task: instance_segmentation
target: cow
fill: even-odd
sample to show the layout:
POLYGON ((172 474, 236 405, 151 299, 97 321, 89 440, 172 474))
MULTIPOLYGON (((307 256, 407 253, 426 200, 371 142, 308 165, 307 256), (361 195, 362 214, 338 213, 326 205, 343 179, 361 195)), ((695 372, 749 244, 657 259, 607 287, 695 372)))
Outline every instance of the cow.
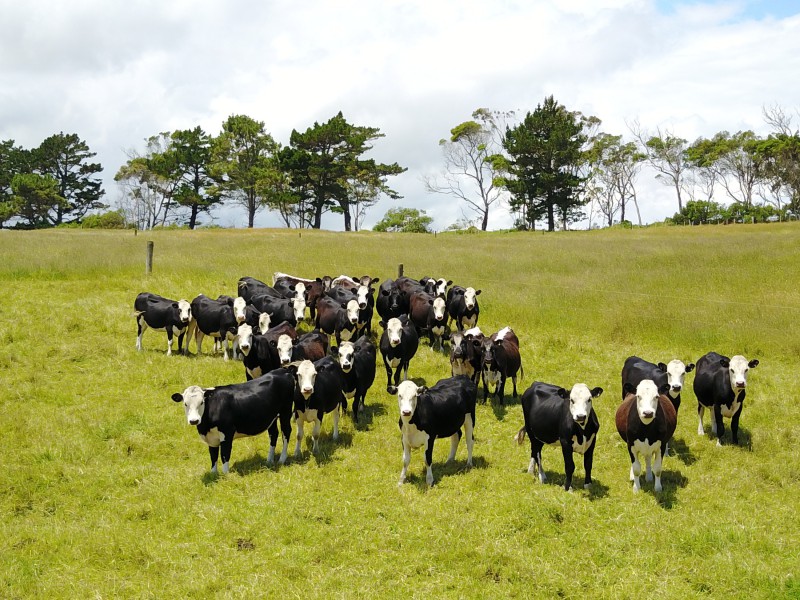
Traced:
POLYGON ((519 348, 519 341, 516 335, 510 327, 505 327, 483 340, 482 354, 483 399, 485 403, 488 397, 488 383, 495 384, 495 394, 503 405, 504 391, 507 378, 511 378, 513 386, 513 397, 517 398, 517 387, 516 383, 517 373, 522 370, 519 348))
POLYGON ((698 435, 704 435, 703 419, 705 408, 710 408, 713 412, 711 424, 712 434, 717 435, 717 445, 722 445, 721 441, 724 433, 723 417, 731 419, 731 435, 733 444, 738 445, 738 434, 739 422, 746 394, 747 376, 749 369, 757 367, 760 361, 756 359, 749 360, 740 354, 729 358, 714 352, 709 352, 697 361, 693 388, 698 401, 698 435))
POLYGON ((416 291, 411 294, 409 305, 409 317, 417 328, 418 333, 424 331, 428 333, 429 339, 429 347, 433 350, 437 341, 441 350, 443 346, 443 339, 446 329, 446 308, 444 298, 434 297, 423 291, 416 291))
POLYGON ((236 339, 238 326, 234 314, 232 305, 226 301, 213 300, 201 294, 192 300, 191 307, 193 319, 190 324, 190 337, 194 336, 198 355, 202 354, 202 343, 204 336, 211 336, 216 342, 224 343, 224 360, 228 361, 228 343, 236 339))
POLYGON ((646 464, 646 481, 652 481, 655 475, 655 492, 662 492, 661 476, 663 460, 668 442, 673 436, 677 423, 677 415, 674 405, 666 395, 669 390, 669 385, 665 383, 658 387, 653 380, 643 380, 634 388, 629 382, 624 386, 625 398, 616 411, 615 420, 618 433, 626 444, 631 461, 630 478, 633 483, 633 491, 638 492, 641 488, 639 479, 642 469, 642 458, 646 464))
POLYGON ((353 419, 357 424, 359 412, 364 406, 366 393, 373 383, 376 375, 376 357, 377 351, 375 345, 366 337, 361 337, 355 342, 342 342, 337 348, 339 363, 343 372, 343 390, 345 397, 352 400, 353 419))
POLYGON ((292 405, 295 380, 290 372, 280 369, 248 382, 209 388, 205 388, 195 385, 186 388, 183 393, 176 393, 171 396, 173 401, 183 403, 188 424, 195 426, 202 440, 209 448, 212 473, 217 474, 217 464, 221 448, 223 473, 228 473, 233 440, 238 437, 253 436, 268 431, 270 439, 270 446, 267 463, 271 465, 274 461, 279 425, 283 441, 282 451, 278 463, 285 464, 291 431, 292 405))
POLYGON ((142 336, 148 327, 156 331, 166 331, 168 343, 167 348, 167 355, 172 355, 173 336, 178 336, 178 352, 188 354, 188 341, 183 345, 185 335, 192 318, 191 305, 187 300, 171 300, 155 294, 144 292, 137 295, 134 304, 135 316, 137 323, 137 336, 136 347, 138 351, 142 351, 142 336))
POLYGON ((333 412, 333 441, 338 439, 339 408, 345 401, 342 389, 342 369, 333 357, 327 356, 316 361, 303 360, 299 363, 294 363, 289 367, 295 375, 297 383, 294 398, 294 418, 297 428, 295 455, 298 459, 302 457, 301 442, 304 435, 303 423, 313 423, 312 436, 312 454, 318 453, 318 439, 324 414, 333 412))
POLYGON ((481 293, 480 289, 476 290, 471 287, 464 288, 460 286, 454 286, 448 291, 447 306, 449 318, 456 320, 456 326, 458 331, 462 331, 477 326, 479 314, 480 313, 477 297, 481 293))
POLYGON ((328 354, 329 341, 327 335, 319 331, 315 330, 297 337, 292 343, 291 362, 306 360, 316 361, 322 358, 328 354))
POLYGON ((356 338, 359 313, 357 301, 352 298, 347 301, 341 302, 326 296, 319 299, 317 303, 316 328, 335 337, 338 346, 342 340, 347 341, 356 338))
POLYGON ((244 356, 243 360, 247 380, 255 378, 281 366, 280 351, 278 345, 283 336, 289 337, 289 353, 291 353, 291 340, 297 337, 296 331, 289 323, 284 321, 262 334, 254 334, 252 327, 245 323, 239 326, 237 333, 238 345, 244 356))
POLYGON ((477 385, 466 376, 457 376, 441 380, 431 387, 418 386, 412 381, 403 381, 397 388, 399 411, 399 424, 403 448, 403 465, 398 484, 402 485, 405 481, 410 461, 412 448, 425 447, 426 484, 433 487, 432 458, 435 439, 449 437, 451 441, 451 448, 447 463, 453 462, 462 433, 466 437, 467 455, 466 467, 472 467, 473 442, 473 431, 475 426, 477 390, 477 385))
POLYGON ((389 319, 398 317, 404 314, 403 305, 401 301, 402 293, 395 285, 393 279, 387 279, 379 286, 376 302, 376 309, 382 321, 387 322, 389 319))
POLYGON ((237 291, 239 296, 245 299, 246 303, 250 304, 255 296, 268 295, 275 297, 282 297, 276 290, 265 283, 252 277, 246 276, 240 278, 237 283, 237 291))
POLYGON ((278 322, 286 321, 296 327, 298 322, 304 321, 305 317, 305 302, 295 298, 290 299, 279 297, 275 297, 268 294, 262 294, 251 298, 251 304, 261 312, 268 313, 273 321, 278 322))
POLYGON ((387 375, 387 392, 392 393, 396 392, 400 377, 401 371, 404 371, 404 379, 408 379, 408 369, 410 361, 417 351, 419 340, 413 323, 405 316, 393 318, 386 323, 380 323, 384 330, 380 339, 379 345, 387 375), (394 376, 392 376, 392 369, 395 369, 394 376), (391 384, 394 378, 394 385, 391 384))
POLYGON ((597 387, 590 389, 585 383, 576 383, 570 390, 551 384, 535 381, 522 395, 522 404, 524 424, 515 437, 518 444, 523 444, 526 433, 530 441, 531 451, 528 473, 533 476, 537 471, 541 484, 547 480, 542 464, 541 452, 544 444, 560 443, 565 464, 565 491, 571 491, 575 465, 573 453, 583 454, 585 472, 584 489, 590 488, 592 481, 591 476, 596 439, 599 429, 599 421, 592 405, 592 400, 603 393, 603 388, 597 387))
POLYGON ((446 298, 447 290, 448 286, 452 285, 452 280, 447 280, 443 278, 432 278, 427 276, 420 279, 420 283, 427 294, 436 297, 446 298))
MULTIPOLYGON (((684 384, 685 375, 695 369, 695 363, 684 364, 681 360, 675 359, 666 364, 662 362, 654 364, 636 356, 631 356, 626 359, 621 373, 623 389, 626 383, 630 383, 634 388, 644 379, 652 379, 658 387, 666 383, 670 385, 668 395, 673 403, 677 414, 681 401, 681 394, 684 384)), ((623 400, 625 395, 623 391, 623 400)))
POLYGON ((245 310, 245 317, 244 322, 252 327, 256 331, 263 334, 269 329, 271 322, 270 314, 261 312, 255 307, 252 305, 246 305, 245 310))
POLYGON ((460 375, 465 375, 469 377, 477 384, 480 378, 482 371, 482 344, 484 335, 479 328, 475 327, 465 331, 452 333, 450 341, 451 347, 450 357, 451 371, 451 376, 460 375))

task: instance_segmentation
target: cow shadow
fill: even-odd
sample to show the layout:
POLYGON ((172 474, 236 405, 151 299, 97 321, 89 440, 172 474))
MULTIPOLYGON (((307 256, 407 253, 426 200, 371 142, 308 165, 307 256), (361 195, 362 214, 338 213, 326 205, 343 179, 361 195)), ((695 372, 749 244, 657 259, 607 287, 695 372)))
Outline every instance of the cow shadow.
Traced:
POLYGON ((504 396, 502 400, 496 396, 490 394, 486 402, 483 402, 482 397, 482 391, 479 392, 479 404, 489 404, 494 414, 498 421, 504 421, 509 409, 521 404, 521 397, 519 394, 517 398, 515 398, 510 394, 504 396))
MULTIPOLYGON (((434 477, 434 483, 432 487, 436 488, 443 478, 449 477, 479 469, 483 470, 488 468, 489 464, 485 457, 473 456, 473 464, 470 468, 466 464, 466 458, 460 460, 457 458, 450 462, 433 462, 432 469, 434 477)), ((417 488, 424 493, 429 489, 426 480, 426 471, 423 460, 420 465, 421 468, 407 474, 405 482, 400 487, 410 485, 417 488)))
MULTIPOLYGON (((576 493, 584 495, 591 501, 601 500, 608 496, 610 488, 606 485, 596 478, 593 478, 589 488, 584 490, 584 479, 585 475, 577 470, 573 473, 572 488, 572 493, 576 493)), ((541 486, 550 486, 559 488, 563 491, 564 485, 566 481, 566 474, 562 471, 549 471, 545 470, 546 479, 543 485, 539 480, 537 475, 532 475, 528 474, 527 469, 524 471, 526 476, 530 477, 534 485, 541 486)))
POLYGON ((696 456, 688 446, 683 438, 672 438, 669 443, 669 458, 674 457, 681 461, 684 465, 689 466, 693 465, 697 460, 696 456))
MULTIPOLYGON (((288 458, 286 464, 282 465, 278 465, 278 460, 281 451, 277 450, 275 459, 272 465, 267 464, 266 457, 259 452, 249 457, 238 460, 232 464, 231 470, 242 476, 247 476, 261 471, 268 470, 273 471, 280 467, 288 465, 288 458)), ((281 446, 280 440, 278 443, 278 450, 281 446)), ((289 446, 291 451, 292 444, 290 440, 289 446)))
POLYGON ((652 495, 660 507, 666 510, 670 510, 674 508, 677 502, 678 491, 688 485, 688 478, 683 475, 680 471, 676 471, 664 469, 661 476, 662 484, 662 491, 659 493, 654 490, 654 482, 647 482, 643 473, 640 479, 642 486, 640 492, 645 494, 652 495))
POLYGON ((301 458, 296 459, 293 454, 289 456, 296 463, 305 463, 312 459, 319 466, 331 463, 334 459, 337 450, 351 447, 353 438, 351 433, 339 430, 338 440, 334 440, 331 432, 320 435, 318 443, 318 451, 315 455, 311 450, 313 445, 310 434, 306 434, 301 444, 301 458))
MULTIPOLYGON (((388 413, 385 405, 373 403, 362 406, 359 412, 358 422, 353 421, 355 429, 359 431, 369 431, 375 417, 379 417, 388 413)), ((352 408, 349 413, 352 419, 352 408)))
MULTIPOLYGON (((732 441, 730 428, 726 426, 722 439, 722 445, 738 448, 743 451, 752 452, 752 438, 750 430, 739 425, 738 434, 738 444, 734 444, 732 441)), ((706 425, 705 430, 705 437, 716 445, 718 437, 712 433, 710 427, 706 425)))

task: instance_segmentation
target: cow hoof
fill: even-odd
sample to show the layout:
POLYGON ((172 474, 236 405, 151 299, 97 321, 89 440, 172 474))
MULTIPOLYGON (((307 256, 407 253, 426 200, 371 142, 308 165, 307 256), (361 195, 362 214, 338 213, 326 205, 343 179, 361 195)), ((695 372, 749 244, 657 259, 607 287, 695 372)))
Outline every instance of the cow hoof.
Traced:
POLYGON ((719 439, 717 439, 717 441, 716 446, 718 447, 722 447, 723 445, 719 439))
POLYGON ((397 391, 397 387, 393 386, 387 386, 386 391, 391 395, 396 395, 397 391))
POLYGON ((583 486, 585 490, 587 490, 591 488, 591 484, 589 483, 587 483, 583 486))

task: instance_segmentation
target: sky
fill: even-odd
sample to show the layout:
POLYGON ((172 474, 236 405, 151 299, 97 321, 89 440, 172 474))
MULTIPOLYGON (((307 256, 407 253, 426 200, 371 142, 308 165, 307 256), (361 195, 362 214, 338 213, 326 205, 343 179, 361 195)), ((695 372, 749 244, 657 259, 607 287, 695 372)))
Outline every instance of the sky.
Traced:
MULTIPOLYGON (((122 193, 112 178, 132 151, 143 152, 147 138, 160 132, 199 127, 216 136, 228 115, 244 114, 264 122, 269 133, 285 146, 293 129, 302 131, 341 112, 351 124, 380 128, 382 134, 367 157, 408 168, 388 182, 403 200, 383 199, 367 213, 365 228, 375 224, 389 208, 399 205, 425 210, 439 231, 470 214, 455 199, 427 192, 422 179, 444 168, 439 141, 480 107, 525 114, 551 95, 568 109, 600 118, 602 132, 630 137, 629 123, 638 122, 647 132, 666 131, 690 141, 724 131, 752 130, 766 136, 763 107, 781 106, 800 123, 800 2, 784 0, 725 0, 717 2, 649 0, 480 0, 326 0, 214 1, 0 0, 0 138, 31 149, 58 132, 75 133, 89 145, 104 169, 105 201, 113 205, 122 193)), ((636 183, 644 223, 660 221, 678 211, 675 193, 654 178, 655 172, 644 169, 636 183)), ((246 227, 245 210, 233 206, 213 211, 214 223, 228 227, 246 227)), ((489 229, 507 228, 512 224, 506 207, 490 212, 489 229)), ((256 217, 256 227, 279 226, 277 217, 264 210, 256 217)), ((325 215, 323 228, 342 229, 341 215, 325 215)))

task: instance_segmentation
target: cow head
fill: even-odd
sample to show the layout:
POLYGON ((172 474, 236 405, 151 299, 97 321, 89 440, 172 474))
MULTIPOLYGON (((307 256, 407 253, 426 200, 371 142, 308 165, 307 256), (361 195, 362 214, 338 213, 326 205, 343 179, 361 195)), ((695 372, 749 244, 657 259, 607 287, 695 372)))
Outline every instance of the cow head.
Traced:
POLYGON ((750 368, 755 368, 760 362, 756 359, 748 361, 743 355, 736 355, 729 360, 723 359, 719 362, 722 366, 729 369, 730 385, 734 392, 742 390, 746 388, 747 380, 747 374, 750 368))
POLYGON ((313 363, 309 360, 303 360, 297 365, 295 370, 294 370, 297 383, 297 388, 306 400, 313 394, 317 372, 313 363))
POLYGON ((233 304, 234 316, 238 324, 244 323, 246 317, 245 313, 246 309, 246 303, 243 297, 239 296, 240 297, 235 298, 233 304))
POLYGON ((436 321, 442 321, 445 319, 446 311, 446 307, 445 300, 441 297, 437 297, 433 299, 433 311, 434 317, 436 321))
POLYGON ((270 327, 271 323, 271 318, 269 314, 265 312, 259 314, 258 324, 258 328, 261 334, 265 334, 270 327))
POLYGON ((291 301, 294 317, 298 323, 304 321, 305 317, 306 302, 304 296, 300 295, 302 296, 292 298, 291 301))
POLYGON ((489 366, 494 362, 495 358, 496 349, 502 346, 503 343, 502 339, 497 340, 493 340, 489 337, 482 340, 482 346, 481 350, 483 354, 483 361, 484 365, 489 366))
POLYGON ((667 382, 670 386, 669 393, 671 397, 676 398, 681 392, 684 384, 685 374, 692 371, 695 367, 694 363, 685 364, 681 361, 677 359, 671 361, 667 364, 661 363, 657 365, 661 371, 665 372, 667 376, 667 382))
POLYGON ((292 358, 293 342, 292 338, 286 334, 281 334, 277 341, 276 347, 279 360, 281 366, 284 367, 290 363, 292 358))
POLYGON ((465 304, 468 309, 473 309, 477 302, 477 297, 481 292, 481 290, 476 290, 471 287, 467 287, 464 293, 464 298, 465 304))
POLYGON ((342 306, 346 311, 348 322, 353 325, 357 324, 359 315, 359 303, 355 300, 350 300, 346 303, 343 303, 342 306))
MULTIPOLYGON (((670 388, 668 384, 663 384, 659 389, 653 380, 647 379, 639 383, 635 390, 637 412, 640 419, 644 424, 649 424, 655 417, 658 409, 659 401, 659 396, 668 392, 670 388)), ((626 393, 631 393, 633 389, 632 384, 626 384, 624 389, 626 393)))
POLYGON ((597 387, 590 390, 586 384, 578 383, 573 386, 570 392, 561 387, 557 392, 559 396, 565 399, 569 399, 569 407, 570 415, 574 422, 579 425, 582 429, 586 426, 589 417, 592 411, 592 399, 600 396, 603 392, 603 388, 597 387))
POLYGON ((403 328, 402 322, 397 318, 391 318, 386 324, 386 332, 390 346, 397 347, 401 343, 403 328))
POLYGON ((450 340, 451 344, 451 348, 450 359, 451 363, 457 360, 465 360, 467 356, 466 353, 465 340, 463 334, 459 333, 453 333, 450 340))
POLYGON ((352 369, 354 360, 355 348, 353 343, 348 341, 342 341, 337 350, 339 362, 343 372, 348 373, 352 369))
POLYGON ((356 290, 356 298, 359 308, 363 309, 367 308, 370 295, 370 288, 365 285, 360 285, 356 290))
POLYGON ((245 356, 249 355, 249 352, 252 347, 253 341, 253 331, 251 326, 245 323, 239 325, 237 332, 238 342, 239 348, 245 356))
POLYGON ((305 283, 301 282, 297 282, 294 287, 295 297, 305 299, 307 298, 307 291, 305 283))
POLYGON ((447 280, 443 278, 439 278, 436 282, 436 295, 441 296, 443 299, 446 295, 448 286, 452 285, 452 280, 447 280))
POLYGON ((172 395, 172 400, 176 402, 183 402, 186 416, 188 424, 195 426, 201 422, 204 412, 205 402, 215 388, 210 388, 204 389, 196 385, 188 387, 184 390, 183 394, 176 393, 172 395))
POLYGON ((180 322, 185 324, 190 322, 192 316, 191 311, 191 306, 189 302, 182 299, 177 302, 177 306, 179 315, 180 322))
POLYGON ((401 420, 407 424, 413 416, 417 405, 418 396, 427 391, 427 387, 423 386, 417 386, 413 381, 407 380, 400 383, 396 391, 398 398, 399 412, 401 420))

